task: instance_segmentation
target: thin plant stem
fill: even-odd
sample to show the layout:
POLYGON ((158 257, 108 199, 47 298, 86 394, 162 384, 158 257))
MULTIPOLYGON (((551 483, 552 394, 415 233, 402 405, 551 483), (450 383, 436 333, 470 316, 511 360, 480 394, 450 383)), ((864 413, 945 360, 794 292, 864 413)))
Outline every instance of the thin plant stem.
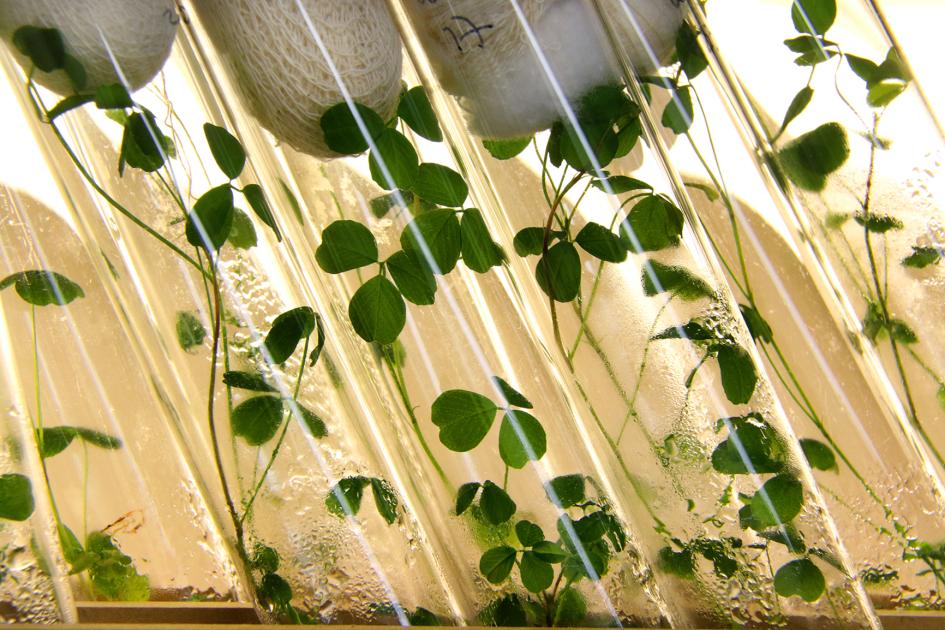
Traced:
POLYGON ((252 507, 264 482, 276 459, 287 434, 293 416, 295 412, 294 406, 297 401, 304 372, 310 337, 306 337, 302 352, 299 371, 297 376, 292 398, 285 416, 281 433, 271 453, 267 463, 257 481, 248 500, 244 503, 243 512, 239 520, 242 525, 252 511, 252 507))
POLYGON ((393 360, 385 356, 384 360, 390 371, 399 395, 410 419, 412 429, 418 440, 423 451, 440 479, 452 494, 453 486, 432 450, 423 433, 406 385, 404 381, 402 372, 395 364, 393 360))
POLYGON ((227 508, 234 526, 238 552, 244 561, 248 561, 245 546, 243 526, 237 511, 228 485, 221 454, 214 412, 216 375, 217 371, 217 356, 220 343, 222 319, 222 302, 219 284, 217 267, 218 261, 211 259, 210 263, 211 273, 211 283, 213 291, 213 330, 210 377, 209 382, 207 417, 215 464, 222 488, 227 508))

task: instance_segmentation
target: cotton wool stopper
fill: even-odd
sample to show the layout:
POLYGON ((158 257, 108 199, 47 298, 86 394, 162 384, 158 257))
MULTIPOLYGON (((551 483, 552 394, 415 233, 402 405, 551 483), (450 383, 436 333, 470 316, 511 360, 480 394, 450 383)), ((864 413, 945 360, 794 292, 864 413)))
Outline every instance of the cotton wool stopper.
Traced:
MULTIPOLYGON (((572 104, 594 87, 616 81, 620 70, 595 11, 586 0, 517 0, 522 16, 517 15, 513 3, 488 0, 452 0, 448 2, 408 2, 408 12, 442 86, 456 98, 466 114, 471 132, 486 138, 503 138, 527 135, 546 128, 562 117, 562 104, 551 83, 552 77, 568 101, 572 104), (546 59, 547 70, 534 47, 528 29, 546 59)), ((600 0, 601 8, 637 70, 647 72, 656 68, 671 55, 682 16, 679 0, 600 0)))
MULTIPOLYGON (((62 36, 66 52, 81 63, 86 73, 85 90, 94 90, 101 86, 122 82, 135 91, 147 83, 161 70, 169 55, 176 35, 179 19, 172 0, 0 0, 0 34, 22 67, 29 68, 31 61, 16 50, 11 40, 18 27, 29 26, 58 29, 62 36)), ((34 81, 61 95, 73 93, 72 83, 63 70, 57 70, 51 73, 35 72, 34 81)))
POLYGON ((354 100, 373 109, 386 119, 393 115, 399 99, 402 61, 399 36, 383 0, 268 0, 196 0, 194 6, 210 38, 232 73, 234 85, 250 113, 279 140, 302 152, 318 157, 337 157, 326 145, 319 121, 325 110, 345 100, 342 91, 316 40, 316 32, 322 41, 346 90, 354 100))

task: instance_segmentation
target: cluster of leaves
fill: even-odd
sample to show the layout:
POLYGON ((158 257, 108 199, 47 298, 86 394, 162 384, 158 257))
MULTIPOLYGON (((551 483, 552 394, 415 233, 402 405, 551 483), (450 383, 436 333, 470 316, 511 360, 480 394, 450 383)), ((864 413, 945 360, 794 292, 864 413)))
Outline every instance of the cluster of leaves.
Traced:
MULTIPOLYGON (((139 601, 150 599, 150 587, 148 578, 137 573, 132 558, 121 552, 106 532, 93 532, 88 535, 84 549, 75 535, 63 524, 59 522, 58 527, 65 558, 70 565, 72 574, 87 571, 94 595, 108 600, 139 601)), ((0 282, 0 290, 13 285, 20 298, 32 306, 65 305, 85 295, 79 285, 62 275, 48 270, 29 270, 10 275, 0 282)), ((47 459, 59 454, 77 439, 89 445, 108 450, 120 449, 122 444, 120 439, 99 431, 83 427, 60 425, 61 426, 36 428, 36 441, 42 458, 47 459)), ((29 478, 16 474, 0 476, 0 517, 12 520, 26 520, 35 508, 29 478)))
MULTIPOLYGON (((159 171, 175 153, 171 139, 162 132, 153 113, 136 102, 123 84, 104 85, 93 91, 86 90, 86 73, 80 62, 66 52, 61 33, 55 29, 23 26, 14 33, 14 43, 20 52, 30 58, 35 68, 44 72, 65 71, 71 80, 74 93, 64 98, 47 112, 47 121, 51 123, 65 113, 92 102, 124 127, 120 149, 118 171, 122 175, 127 165, 149 173, 159 171)), ((239 191, 262 222, 272 229, 280 241, 281 235, 262 189, 258 184, 249 184, 240 190, 231 183, 243 172, 246 155, 241 143, 224 128, 207 123, 203 129, 215 162, 231 182, 208 191, 197 200, 187 218, 186 235, 188 243, 215 252, 228 240, 236 247, 247 248, 254 246, 258 240, 252 222, 244 212, 234 206, 233 191, 239 191)))
POLYGON ((122 552, 109 534, 104 531, 93 531, 87 535, 84 547, 71 530, 60 524, 59 535, 65 559, 70 564, 70 575, 86 571, 90 581, 93 596, 112 601, 147 601, 151 594, 150 583, 147 577, 139 574, 134 566, 132 558, 122 552))
MULTIPOLYGON (((817 549, 807 549, 801 534, 791 522, 801 513, 804 501, 803 484, 791 473, 787 458, 787 449, 780 436, 760 414, 752 412, 744 416, 724 418, 717 421, 716 430, 727 429, 728 435, 714 450, 711 459, 713 469, 725 475, 771 475, 753 495, 739 494, 741 505, 738 515, 742 529, 751 529, 766 542, 754 545, 764 548, 772 542, 784 545, 790 553, 800 556, 779 568, 775 575, 774 585, 777 593, 786 597, 797 595, 808 601, 816 601, 825 591, 825 580, 822 572, 812 560, 811 555, 830 561, 829 555, 817 549)), ((833 452, 826 444, 812 439, 803 439, 800 444, 811 468, 836 472, 837 466, 833 452)), ((690 554, 697 550, 713 562, 717 574, 728 578, 735 566, 715 555, 720 547, 712 542, 712 556, 707 555, 704 547, 687 546, 675 554, 690 554)), ((741 547, 740 541, 729 548, 741 547)), ((681 563, 685 559, 672 554, 681 563)))
MULTIPOLYGON (((545 597, 545 604, 554 608, 544 612, 552 621, 557 618, 584 617, 587 605, 571 584, 585 577, 596 580, 607 573, 610 556, 626 547, 626 534, 605 501, 589 499, 586 495, 585 478, 578 474, 558 477, 547 483, 546 490, 549 500, 562 511, 557 526, 558 539, 548 540, 540 526, 523 518, 514 525, 515 540, 487 549, 480 558, 480 571, 490 583, 499 584, 507 580, 517 565, 522 586, 532 593, 540 593, 550 588, 555 580, 555 565, 559 566, 558 580, 565 580, 564 590, 545 597)), ((528 462, 542 458, 547 449, 545 432, 538 420, 524 409, 533 409, 532 402, 497 375, 493 380, 497 393, 501 394, 504 404, 498 405, 486 396, 465 390, 447 390, 434 401, 431 412, 433 422, 440 428, 440 441, 451 450, 464 453, 478 446, 489 432, 500 410, 504 413, 499 435, 499 454, 504 463, 511 468, 523 468, 528 462)), ((492 526, 511 523, 518 507, 506 490, 489 480, 465 483, 458 489, 455 510, 459 516, 471 509, 477 518, 492 526)), ((495 610, 486 613, 485 624, 523 617, 531 599, 504 598, 494 603, 495 610)))
MULTIPOLYGON (((574 584, 585 578, 597 581, 607 573, 611 557, 626 547, 625 531, 605 500, 587 498, 584 477, 578 474, 558 476, 547 483, 546 490, 549 500, 562 510, 556 525, 557 538, 549 540, 540 526, 525 519, 518 520, 514 527, 514 538, 485 551, 480 558, 480 571, 490 583, 499 584, 505 582, 517 566, 522 585, 531 593, 540 594, 555 585, 550 597, 546 597, 544 610, 529 598, 516 598, 514 602, 506 597, 493 603, 494 610, 486 610, 486 616, 495 615, 495 619, 486 619, 485 623, 499 624, 526 616, 533 616, 555 625, 572 625, 582 620, 587 611, 586 603, 574 584), (558 584, 562 579, 565 587, 558 593, 558 584), (556 565, 558 569, 557 582, 555 576, 556 565)), ((464 514, 479 494, 478 514, 487 522, 494 525, 510 522, 517 508, 505 491, 489 481, 464 484, 457 493, 456 514, 464 514)))
POLYGON ((264 605, 268 605, 271 611, 290 623, 297 624, 313 625, 320 622, 317 618, 291 604, 293 593, 291 586, 284 578, 277 573, 280 565, 280 557, 277 550, 260 542, 256 542, 249 560, 249 567, 259 576, 256 582, 256 591, 264 605))
MULTIPOLYGON (((614 234, 613 227, 590 221, 572 236, 571 215, 564 213, 555 229, 540 226, 524 228, 516 234, 513 244, 519 256, 540 255, 535 271, 536 282, 547 295, 558 302, 569 302, 580 296, 581 264, 577 246, 602 262, 622 263, 628 255, 660 250, 679 245, 684 223, 682 212, 667 197, 655 193, 649 184, 627 176, 609 175, 604 169, 615 159, 627 154, 636 144, 642 132, 639 107, 617 86, 600 86, 590 91, 577 105, 577 126, 562 122, 554 123, 550 133, 547 146, 548 160, 555 166, 566 164, 576 172, 576 179, 587 177, 591 185, 610 194, 632 193, 621 205, 634 204, 614 234)), ((497 149, 498 141, 490 141, 485 145, 493 154, 504 158, 513 155, 512 151, 501 152, 497 149)), ((551 210, 557 213, 561 200, 551 210)))
POLYGON ((406 301, 419 305, 432 305, 436 298, 436 276, 450 273, 461 258, 471 270, 482 274, 504 262, 505 254, 492 238, 478 208, 462 208, 468 194, 468 186, 460 174, 446 166, 434 163, 421 163, 412 144, 396 127, 400 119, 422 137, 439 142, 443 136, 422 86, 403 91, 396 116, 386 123, 374 110, 360 104, 341 103, 327 110, 320 121, 328 146, 342 155, 356 155, 368 151, 371 175, 380 187, 393 191, 371 201, 375 216, 382 217, 395 206, 411 207, 416 214, 400 235, 401 249, 385 259, 380 259, 376 240, 368 228, 356 221, 336 220, 323 231, 321 243, 316 252, 316 261, 324 271, 334 274, 378 264, 378 274, 362 284, 351 298, 348 315, 357 334, 367 341, 390 345, 396 340, 406 322, 406 301))
MULTIPOLYGON (((253 446, 260 446, 270 441, 285 422, 289 422, 292 416, 298 416, 314 438, 321 438, 328 434, 324 420, 291 397, 285 396, 259 373, 233 370, 223 373, 223 381, 228 387, 261 393, 244 400, 233 409, 230 419, 233 434, 253 446)), ((309 356, 309 362, 313 367, 320 356, 325 340, 324 331, 319 317, 311 308, 304 306, 289 310, 277 316, 265 339, 261 350, 269 363, 283 363, 293 355, 299 343, 317 331, 316 347, 309 356)))
MULTIPOLYGON (((685 323, 666 328, 653 336, 653 340, 686 339, 703 351, 703 357, 686 378, 686 387, 691 386, 697 371, 709 357, 714 357, 718 362, 723 390, 728 400, 734 404, 746 404, 752 399, 758 380, 757 371, 750 355, 729 333, 722 330, 705 317, 698 316, 685 323)), ((674 292, 685 299, 696 299, 709 296, 702 290, 696 290, 696 281, 705 284, 697 276, 679 267, 656 266, 651 261, 650 268, 644 272, 644 287, 649 296, 664 291, 674 292), (685 292, 677 288, 681 282, 685 292)))

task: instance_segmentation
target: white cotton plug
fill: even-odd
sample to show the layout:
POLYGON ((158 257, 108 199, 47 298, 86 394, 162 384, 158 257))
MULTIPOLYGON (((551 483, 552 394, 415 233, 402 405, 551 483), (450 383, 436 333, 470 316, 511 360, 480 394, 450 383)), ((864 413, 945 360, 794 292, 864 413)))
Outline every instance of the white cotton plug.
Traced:
MULTIPOLYGON (((0 5, 0 35, 7 43, 21 66, 29 69, 31 61, 16 49, 11 39, 19 27, 30 26, 58 29, 63 37, 65 52, 80 62, 86 74, 85 90, 94 90, 101 86, 123 82, 133 91, 147 84, 161 69, 169 56, 175 37, 179 20, 173 0, 1 0, 0 5)), ((62 69, 48 73, 38 71, 33 75, 36 82, 62 95, 73 93, 72 82, 62 69)))
POLYGON ((316 40, 316 33, 321 39, 344 85, 352 99, 375 110, 386 120, 394 113, 400 96, 402 59, 400 39, 383 0, 267 0, 196 0, 194 6, 215 47, 227 63, 234 79, 233 83, 250 113, 279 140, 302 152, 318 157, 337 157, 326 145, 319 121, 325 110, 345 100, 340 86, 316 40))
MULTIPOLYGON (((410 4, 408 9, 419 36, 443 88, 455 96, 467 115, 470 130, 481 137, 502 138, 526 135, 547 128, 564 114, 559 93, 572 105, 594 87, 618 81, 620 71, 608 39, 592 7, 585 0, 516 0, 545 60, 540 57, 524 25, 510 3, 485 0, 453 0, 449 2, 410 4)), ((677 0, 603 0, 600 6, 636 69, 648 73, 670 57, 683 16, 677 0)))

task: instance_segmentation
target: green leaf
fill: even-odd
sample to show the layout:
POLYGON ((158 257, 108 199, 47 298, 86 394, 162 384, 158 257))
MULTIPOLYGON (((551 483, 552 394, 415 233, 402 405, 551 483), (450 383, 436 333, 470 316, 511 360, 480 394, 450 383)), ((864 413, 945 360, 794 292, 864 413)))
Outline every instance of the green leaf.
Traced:
POLYGON ((793 0, 791 15, 793 23, 798 32, 819 35, 825 34, 835 21, 837 13, 837 8, 835 0, 793 0))
POLYGON ((881 215, 873 213, 865 214, 858 212, 854 215, 854 220, 869 231, 873 233, 885 233, 892 230, 899 230, 904 227, 902 222, 898 219, 889 215, 881 215))
POLYGON ((721 540, 705 538, 701 538, 694 541, 693 545, 696 550, 708 560, 712 562, 714 571, 719 577, 726 578, 732 577, 736 572, 738 568, 738 564, 736 560, 730 553, 725 543, 721 540))
POLYGON ((414 252, 418 259, 432 268, 433 272, 442 275, 448 274, 455 266, 461 253, 462 243, 461 226, 454 210, 438 209, 417 216, 403 231, 400 238, 401 245, 404 250, 414 252), (431 264, 427 254, 431 257, 436 269, 431 264))
POLYGON ((49 427, 37 430, 38 440, 42 444, 41 457, 49 458, 63 451, 76 438, 97 447, 109 450, 121 449, 122 443, 120 439, 99 431, 81 427, 63 426, 49 427))
POLYGON ((811 439, 800 439, 799 443, 810 466, 814 469, 837 472, 838 468, 833 450, 827 445, 817 440, 811 439))
POLYGON ((276 573, 268 573, 263 576, 260 584, 259 591, 260 597, 278 607, 283 607, 289 605, 292 597, 292 591, 291 587, 287 581, 276 573))
POLYGON ((501 160, 505 160, 513 158, 523 151, 529 144, 532 140, 532 136, 508 139, 482 140, 483 145, 490 154, 495 158, 501 160))
POLYGON ((688 23, 684 22, 677 31, 676 44, 676 54, 681 64, 682 69, 690 80, 702 73, 708 67, 708 62, 699 46, 697 39, 696 34, 688 23))
POLYGON ((87 83, 87 74, 84 67, 80 61, 70 54, 66 53, 64 57, 63 70, 69 78, 72 85, 73 89, 78 91, 84 89, 87 83))
POLYGON ((579 474, 571 474, 556 477, 549 481, 546 488, 546 493, 551 501, 557 505, 559 502, 561 508, 568 508, 585 501, 585 479, 583 475, 579 474))
POLYGON ((13 285, 17 294, 26 302, 35 306, 56 305, 67 305, 76 299, 84 297, 84 292, 80 286, 62 275, 55 272, 44 270, 29 270, 12 274, 0 281, 0 291, 13 285))
POLYGON ((315 327, 315 313, 310 307, 302 306, 284 312, 276 317, 268 334, 265 339, 264 346, 272 362, 277 364, 284 363, 294 352, 299 342, 311 335, 315 327))
POLYGON ((170 150, 170 143, 160 130, 154 115, 150 112, 146 111, 142 113, 135 112, 128 116, 124 129, 119 160, 119 174, 123 173, 124 164, 149 172, 155 172, 163 166, 170 150))
POLYGON ((188 351, 202 344, 207 335, 206 330, 196 315, 188 311, 178 311, 176 318, 176 333, 179 345, 183 350, 188 351))
MULTIPOLYGON (((516 234, 513 240, 513 247, 518 255, 524 257, 530 255, 541 255, 543 248, 545 230, 541 227, 529 227, 521 230, 516 234)), ((550 238, 552 243, 555 237, 553 232, 550 238)))
POLYGON ((338 220, 331 223, 322 233, 322 242, 316 250, 315 257, 320 267, 328 273, 340 273, 378 262, 378 250, 375 238, 368 228, 359 222, 350 220, 338 220))
POLYGON ((752 338, 757 341, 759 339, 770 344, 773 340, 773 332, 770 326, 760 313, 755 309, 747 305, 739 304, 740 312, 752 338))
POLYGON ((603 225, 593 222, 589 222, 581 229, 576 238, 576 242, 586 251, 593 256, 606 262, 619 263, 627 259, 627 251, 619 237, 603 225))
POLYGON ((496 525, 506 522, 513 516, 516 510, 516 505, 506 492, 506 491, 490 481, 484 481, 482 488, 482 493, 480 497, 480 508, 485 519, 491 524, 496 525))
POLYGON ((327 425, 324 420, 311 410, 291 399, 285 400, 289 404, 289 408, 293 415, 302 422, 314 438, 320 439, 328 435, 327 425))
POLYGON ((661 122, 663 126, 670 129, 677 135, 686 133, 692 124, 694 117, 691 89, 687 86, 673 86, 669 89, 671 98, 665 108, 661 118, 661 122))
POLYGON ((516 523, 515 527, 516 535, 520 543, 524 547, 530 547, 544 540, 544 534, 540 526, 526 520, 521 520, 516 523))
POLYGON ((653 296, 663 292, 670 292, 687 301, 703 298, 710 298, 714 296, 714 291, 707 283, 686 268, 679 266, 669 266, 654 260, 648 260, 644 266, 642 276, 642 281, 645 295, 653 296))
POLYGON ((659 550, 658 557, 659 567, 666 573, 685 579, 692 579, 695 575, 695 559, 692 553, 688 548, 681 551, 674 551, 670 546, 665 546, 659 550))
POLYGON ((672 326, 665 329, 656 334, 652 338, 653 340, 676 339, 686 339, 694 342, 714 340, 719 339, 714 331, 708 328, 700 321, 695 319, 682 325, 672 326))
POLYGON ((619 141, 610 120, 594 120, 590 121, 580 120, 580 130, 575 130, 569 126, 566 133, 562 133, 560 140, 560 148, 563 159, 575 170, 592 172, 599 168, 604 168, 614 159, 619 145, 619 141))
POLYGON ((254 546, 252 555, 250 559, 250 563, 253 568, 264 573, 273 573, 278 570, 280 560, 278 552, 273 548, 258 542, 254 546))
POLYGON ((470 507, 481 487, 481 484, 477 482, 470 482, 464 484, 458 489, 457 494, 455 507, 456 515, 458 516, 464 513, 470 507))
POLYGON ((511 467, 518 469, 522 468, 530 461, 536 461, 543 457, 547 448, 545 431, 538 420, 526 412, 518 410, 507 410, 500 425, 499 442, 499 450, 502 460, 511 467))
POLYGON ((508 546, 500 546, 488 550, 481 557, 479 565, 479 569, 483 576, 491 583, 498 584, 504 581, 509 575, 515 563, 516 555, 516 550, 508 546))
POLYGON ((99 531, 89 533, 86 542, 86 549, 90 562, 88 569, 89 580, 94 597, 98 599, 130 601, 145 601, 150 598, 151 592, 148 578, 138 574, 133 564, 132 558, 122 552, 115 544, 110 535, 99 531))
POLYGON ((370 481, 374 497, 375 505, 379 513, 388 524, 393 524, 397 517, 398 500, 395 492, 392 486, 385 480, 377 478, 371 478, 370 481))
POLYGON ((385 263, 390 274, 397 287, 405 299, 415 304, 422 305, 430 305, 434 303, 436 290, 436 281, 430 268, 419 260, 415 252, 401 250, 390 256, 385 263))
MULTIPOLYGON (((344 155, 353 155, 362 153, 368 149, 368 142, 347 102, 343 102, 333 106, 324 112, 319 122, 324 135, 326 144, 331 150, 344 155)), ((358 112, 369 136, 376 139, 385 131, 386 127, 382 118, 369 107, 356 103, 354 105, 358 112)))
POLYGON ((778 154, 779 162, 792 182, 800 188, 817 192, 822 191, 826 186, 827 177, 845 163, 850 154, 845 131, 840 124, 835 122, 825 124, 792 140, 778 154))
POLYGON ((811 101, 814 93, 813 89, 806 85, 795 95, 786 112, 780 128, 776 135, 780 136, 791 122, 804 111, 811 101))
POLYGON ((463 260, 470 269, 479 273, 484 273, 493 267, 501 265, 504 258, 501 248, 493 241, 480 211, 474 208, 468 208, 463 211, 461 222, 461 250, 463 260))
POLYGON ((410 206, 414 201, 414 196, 412 192, 405 190, 398 190, 393 192, 378 196, 370 200, 369 205, 372 214, 377 218, 382 218, 388 214, 393 208, 405 208, 410 206))
POLYGON ((744 474, 761 474, 779 472, 784 468, 784 451, 781 443, 772 428, 766 422, 760 425, 741 421, 730 437, 719 444, 713 452, 711 458, 712 467, 718 472, 729 475, 744 474))
POLYGON ((911 254, 902 260, 902 265, 914 268, 924 268, 934 264, 938 264, 945 255, 945 251, 936 247, 913 246, 911 254))
POLYGON ((551 586, 554 578, 554 571, 551 565, 538 557, 533 551, 524 551, 520 564, 520 572, 523 586, 528 590, 534 593, 539 593, 551 586))
POLYGON ((945 410, 945 385, 941 385, 936 393, 936 397, 940 406, 945 410))
POLYGON ((134 103, 126 87, 119 83, 100 86, 95 92, 93 98, 97 108, 102 109, 122 109, 134 107, 134 103))
POLYGON ((223 374, 222 380, 225 384, 231 387, 250 391, 269 392, 276 393, 278 390, 267 382, 261 374, 242 371, 228 371, 223 374))
POLYGON ((466 182, 460 174, 446 166, 434 163, 423 163, 419 165, 416 180, 411 191, 426 201, 436 204, 449 207, 460 207, 468 196, 468 188, 466 182))
POLYGON ((479 394, 464 390, 449 390, 439 395, 432 405, 431 415, 433 423, 440 428, 439 439, 448 449, 459 452, 465 452, 474 448, 482 441, 494 422, 498 407, 489 399, 479 394))
POLYGON ((788 597, 796 595, 808 602, 813 602, 817 600, 825 593, 826 585, 824 576, 820 569, 808 558, 801 558, 789 562, 779 568, 774 577, 774 584, 776 592, 783 597, 788 597))
POLYGON ((192 245, 210 250, 219 250, 226 241, 230 233, 234 212, 232 189, 228 183, 211 189, 202 195, 193 206, 193 210, 188 215, 186 225, 186 239, 192 245))
POLYGON ((538 558, 552 564, 561 563, 569 554, 557 543, 545 540, 534 543, 532 549, 538 558))
POLYGON ((684 221, 682 212, 673 204, 661 196, 651 195, 639 201, 630 212, 627 218, 620 225, 620 237, 629 253, 638 253, 646 251, 657 251, 680 244, 684 221))
POLYGON ((731 345, 724 345, 718 352, 718 359, 721 375, 722 386, 728 400, 734 404, 743 404, 749 402, 754 392, 758 378, 754 364, 748 352, 739 346, 731 345))
POLYGON ((252 221, 246 213, 239 209, 234 208, 230 231, 227 240, 235 247, 239 249, 248 249, 257 245, 257 235, 252 221))
POLYGON ((240 174, 245 166, 246 154, 239 140, 231 134, 227 129, 206 122, 203 127, 205 136, 214 159, 221 170, 230 180, 236 179, 240 174))
POLYGON ((64 67, 66 54, 65 47, 61 34, 57 29, 31 26, 22 26, 14 32, 12 40, 18 51, 29 58, 34 65, 40 70, 48 73, 64 67))
POLYGON ((408 621, 411 626, 438 626, 443 625, 438 617, 433 612, 421 607, 419 607, 414 611, 407 614, 408 621))
POLYGON ((765 529, 769 527, 777 527, 788 523, 798 515, 803 504, 804 496, 803 485, 791 475, 781 474, 768 480, 755 494, 752 498, 750 504, 751 511, 754 522, 753 529, 765 529))
POLYGON ((258 184, 247 184, 242 190, 243 195, 258 218, 274 232, 278 241, 282 242, 282 236, 262 189, 258 184))
POLYGON ((580 290, 581 270, 580 257, 572 242, 561 241, 550 247, 546 253, 540 259, 536 267, 535 276, 540 288, 557 302, 570 302, 576 298, 580 290))
POLYGON ((30 480, 21 474, 9 473, 0 475, 0 519, 23 521, 30 517, 34 509, 34 502, 30 480))
POLYGON ((618 158, 627 155, 636 145, 643 133, 642 124, 638 116, 635 117, 620 128, 617 134, 618 145, 615 157, 618 158))
POLYGON ((588 612, 587 602, 582 594, 572 586, 568 586, 561 591, 556 601, 553 623, 553 627, 563 627, 582 626, 586 625, 586 619, 588 612))
POLYGON ((92 101, 93 97, 86 94, 74 94, 66 97, 61 100, 47 112, 47 117, 49 121, 53 121, 58 117, 72 110, 82 106, 92 101))
POLYGON ((295 195, 286 183, 281 178, 279 181, 284 195, 288 201, 299 224, 304 226, 304 219, 301 207, 299 202, 295 195))
POLYGON ((918 340, 916 333, 912 330, 910 326, 901 320, 893 319, 889 323, 888 328, 891 338, 898 342, 906 344, 912 344, 917 342, 918 340))
POLYGON ((641 180, 621 175, 610 175, 604 179, 596 179, 592 181, 592 186, 602 191, 612 194, 620 194, 637 190, 652 190, 652 186, 641 180))
POLYGON ((443 136, 433 109, 423 86, 417 86, 403 93, 398 106, 397 115, 412 129, 421 136, 437 143, 443 140, 443 136))
POLYGON ((233 409, 231 416, 231 424, 234 435, 241 437, 250 445, 257 446, 265 443, 272 439, 283 421, 283 402, 278 396, 264 395, 250 398, 246 400, 233 409))
POLYGON ((836 44, 821 37, 817 37, 807 34, 783 41, 785 45, 794 52, 799 53, 799 56, 794 61, 796 65, 803 66, 814 66, 835 57, 838 53, 835 49, 836 44))
POLYGON ((532 403, 503 379, 497 376, 493 376, 492 381, 501 391, 507 406, 515 406, 527 409, 533 409, 532 403))
POLYGON ((332 488, 326 498, 326 507, 330 513, 343 518, 349 515, 356 515, 360 509, 364 489, 371 481, 365 476, 352 476, 340 479, 332 488))
POLYGON ((380 187, 386 190, 401 189, 412 189, 418 178, 419 168, 419 159, 415 149, 404 135, 394 129, 386 128, 375 140, 375 149, 370 152, 369 161, 369 167, 372 178, 380 187), (382 162, 387 172, 381 166, 382 162))
POLYGON ((874 82, 875 78, 879 73, 879 66, 875 63, 867 59, 857 56, 849 54, 844 55, 852 71, 869 85, 874 82))
POLYGON ((406 306, 400 293, 391 281, 382 276, 377 276, 365 282, 355 293, 349 304, 349 318, 356 333, 365 341, 389 344, 396 340, 406 322, 406 306))
POLYGON ((480 619, 484 625, 489 625, 503 627, 524 627, 528 625, 526 612, 521 599, 518 595, 512 594, 508 594, 488 604, 480 615, 480 619))

